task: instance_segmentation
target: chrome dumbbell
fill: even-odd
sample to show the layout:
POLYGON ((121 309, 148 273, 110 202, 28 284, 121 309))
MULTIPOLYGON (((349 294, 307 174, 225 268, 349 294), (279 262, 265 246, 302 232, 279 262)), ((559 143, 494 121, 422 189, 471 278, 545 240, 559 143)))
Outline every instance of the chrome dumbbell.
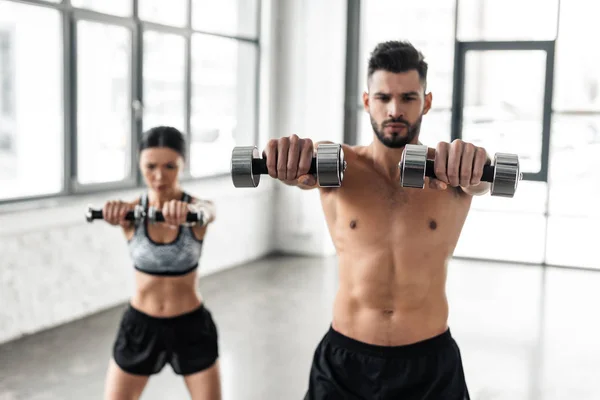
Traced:
MULTIPOLYGON (((491 183, 491 195, 496 196, 512 198, 516 191, 519 181, 522 180, 518 155, 506 153, 496 153, 492 165, 485 165, 483 170, 482 181, 491 183)), ((434 165, 434 161, 427 159, 428 146, 422 145, 415 145, 409 144, 405 146, 399 167, 401 172, 401 186, 412 188, 424 188, 425 177, 435 177, 434 165)))
MULTIPOLYGON (((231 174, 234 187, 240 188, 257 187, 260 181, 260 175, 267 175, 268 173, 266 158, 259 158, 257 146, 238 146, 233 149, 231 163, 231 174)), ((340 187, 343 180, 344 172, 346 168, 342 146, 338 144, 320 144, 316 151, 316 155, 313 159, 309 170, 309 174, 316 174, 318 185, 322 187, 340 187)))

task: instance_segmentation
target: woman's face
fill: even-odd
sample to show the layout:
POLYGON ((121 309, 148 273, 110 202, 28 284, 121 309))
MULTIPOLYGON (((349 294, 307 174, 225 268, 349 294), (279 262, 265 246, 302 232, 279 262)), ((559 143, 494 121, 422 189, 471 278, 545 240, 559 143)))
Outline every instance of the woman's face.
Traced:
POLYGON ((179 172, 183 166, 183 159, 179 153, 167 147, 153 147, 142 150, 140 154, 140 168, 146 184, 150 188, 160 194, 168 192, 177 188, 179 172))

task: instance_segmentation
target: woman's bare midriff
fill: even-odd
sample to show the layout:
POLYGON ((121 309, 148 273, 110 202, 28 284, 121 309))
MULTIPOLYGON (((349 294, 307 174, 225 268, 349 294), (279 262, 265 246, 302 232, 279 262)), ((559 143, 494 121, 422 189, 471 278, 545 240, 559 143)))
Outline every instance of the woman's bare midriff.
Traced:
POLYGON ((131 305, 135 308, 144 313, 152 316, 162 318, 178 316, 192 311, 200 306, 203 301, 198 293, 196 285, 197 272, 193 271, 183 276, 153 276, 139 271, 135 271, 136 290, 130 301, 131 305))

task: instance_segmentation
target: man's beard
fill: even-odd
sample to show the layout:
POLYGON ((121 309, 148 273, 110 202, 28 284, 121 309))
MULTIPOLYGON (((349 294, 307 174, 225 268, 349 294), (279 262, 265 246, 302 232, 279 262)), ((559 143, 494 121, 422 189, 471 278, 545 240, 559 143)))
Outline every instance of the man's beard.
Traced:
POLYGON ((391 119, 383 122, 379 127, 370 114, 370 117, 371 124, 374 132, 381 143, 390 148, 401 148, 412 141, 419 134, 423 115, 422 113, 415 123, 411 125, 410 123, 402 118, 391 119), (391 137, 386 137, 383 132, 385 126, 393 123, 400 123, 406 126, 407 133, 405 137, 400 136, 399 132, 392 132, 391 137))

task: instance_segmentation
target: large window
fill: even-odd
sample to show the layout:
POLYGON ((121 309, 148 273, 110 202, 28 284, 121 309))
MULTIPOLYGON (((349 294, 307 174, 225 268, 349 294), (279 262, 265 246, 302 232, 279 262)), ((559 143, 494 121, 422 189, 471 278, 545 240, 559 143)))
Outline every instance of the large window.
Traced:
POLYGON ((53 194, 61 191, 63 180, 63 123, 62 70, 63 66, 60 13, 52 9, 12 2, 0 1, 0 199, 53 194))
POLYGON ((183 132, 189 146, 183 179, 192 179, 229 173, 230 150, 237 145, 254 143, 257 139, 259 34, 260 0, 225 0, 217 2, 200 0, 72 0, 68 2, 57 0, 0 0, 0 204, 34 198, 143 186, 138 169, 137 148, 142 131, 158 125, 174 126, 183 132))
POLYGON ((553 0, 504 1, 484 0, 437 1, 424 5, 402 0, 360 2, 361 30, 359 37, 360 59, 358 104, 359 124, 356 137, 359 144, 369 144, 374 137, 368 116, 360 107, 360 93, 364 90, 367 57, 378 41, 399 39, 408 40, 422 50, 429 65, 429 89, 433 94, 433 109, 423 120, 421 140, 432 147, 439 140, 449 141, 457 131, 463 139, 485 146, 492 155, 496 152, 518 153, 528 180, 522 181, 514 198, 476 197, 455 252, 456 256, 578 267, 600 268, 600 259, 595 254, 598 235, 585 229, 600 225, 600 187, 596 183, 600 162, 600 93, 600 47, 589 46, 589 38, 599 36, 600 28, 596 17, 600 12, 600 5, 583 0, 563 1, 553 0), (459 107, 459 118, 451 118, 459 107))

